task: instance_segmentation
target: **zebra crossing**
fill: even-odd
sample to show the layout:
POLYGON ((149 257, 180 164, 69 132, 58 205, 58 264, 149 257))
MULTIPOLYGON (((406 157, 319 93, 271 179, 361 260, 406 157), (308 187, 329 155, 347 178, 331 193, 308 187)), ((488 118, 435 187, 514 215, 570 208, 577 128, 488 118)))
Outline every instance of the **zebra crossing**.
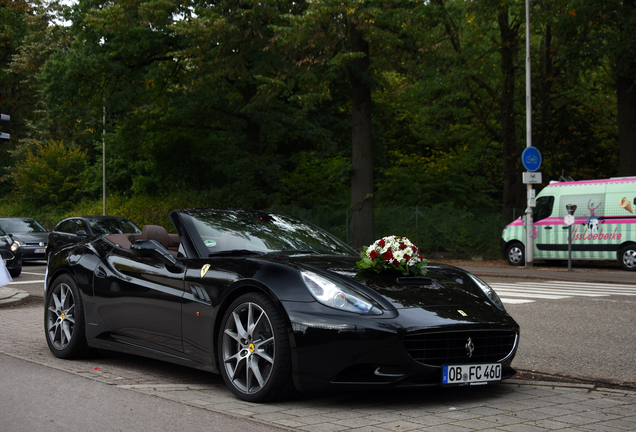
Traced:
POLYGON ((611 284, 565 281, 527 281, 529 282, 505 283, 488 283, 497 292, 503 303, 514 304, 532 303, 540 299, 553 300, 558 300, 575 297, 601 297, 614 295, 625 296, 636 296, 636 285, 624 284, 611 284))

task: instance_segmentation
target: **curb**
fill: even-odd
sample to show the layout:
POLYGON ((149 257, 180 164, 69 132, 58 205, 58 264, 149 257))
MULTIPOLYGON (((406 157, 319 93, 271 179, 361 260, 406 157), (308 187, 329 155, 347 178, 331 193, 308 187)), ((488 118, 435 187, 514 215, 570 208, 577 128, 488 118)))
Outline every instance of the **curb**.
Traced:
POLYGON ((620 284, 633 284, 634 272, 612 272, 590 273, 547 270, 521 270, 493 269, 484 267, 463 265, 459 267, 471 273, 481 277, 490 277, 514 279, 541 280, 558 280, 572 282, 578 282, 620 284))
POLYGON ((29 293, 24 291, 18 290, 12 288, 4 287, 0 287, 0 307, 20 305, 25 303, 29 299, 30 295, 29 293))

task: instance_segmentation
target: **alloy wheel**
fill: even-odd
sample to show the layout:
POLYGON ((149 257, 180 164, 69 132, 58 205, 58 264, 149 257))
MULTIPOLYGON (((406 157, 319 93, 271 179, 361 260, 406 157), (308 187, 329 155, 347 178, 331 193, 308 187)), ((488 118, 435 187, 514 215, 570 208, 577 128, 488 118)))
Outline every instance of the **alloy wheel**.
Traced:
POLYGON ((75 300, 70 286, 65 283, 59 283, 51 294, 49 300, 47 307, 47 329, 48 337, 50 341, 56 349, 61 350, 67 347, 72 338, 75 326, 75 300))
POLYGON ((263 308, 255 303, 249 302, 238 305, 227 320, 224 329, 222 345, 222 358, 225 371, 233 386, 243 394, 253 394, 258 392, 266 385, 272 374, 276 357, 274 332, 269 317, 263 308))

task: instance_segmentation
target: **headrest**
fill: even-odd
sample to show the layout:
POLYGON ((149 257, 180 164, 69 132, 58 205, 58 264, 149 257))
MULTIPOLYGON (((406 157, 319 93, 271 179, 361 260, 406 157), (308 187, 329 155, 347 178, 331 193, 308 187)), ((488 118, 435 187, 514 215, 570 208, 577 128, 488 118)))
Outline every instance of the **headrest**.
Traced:
POLYGON ((151 240, 155 240, 162 244, 166 248, 170 245, 168 233, 162 226, 154 225, 144 225, 142 229, 142 238, 151 240))

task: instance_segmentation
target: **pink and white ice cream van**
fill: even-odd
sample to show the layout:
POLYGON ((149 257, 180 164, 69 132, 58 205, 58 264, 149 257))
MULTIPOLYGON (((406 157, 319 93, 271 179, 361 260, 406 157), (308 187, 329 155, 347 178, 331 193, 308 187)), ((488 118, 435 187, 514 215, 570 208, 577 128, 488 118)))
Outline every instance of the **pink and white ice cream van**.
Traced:
MULTIPOLYGON (((572 260, 617 260, 625 270, 636 271, 636 177, 627 177, 599 180, 560 182, 552 182, 537 195, 536 206, 533 211, 534 258, 548 260, 568 260, 568 228, 564 219, 568 214, 566 205, 577 205, 574 215, 575 221, 572 227, 572 260)), ((522 217, 507 226, 502 233, 501 246, 502 253, 511 265, 525 265, 525 230, 522 217)))

